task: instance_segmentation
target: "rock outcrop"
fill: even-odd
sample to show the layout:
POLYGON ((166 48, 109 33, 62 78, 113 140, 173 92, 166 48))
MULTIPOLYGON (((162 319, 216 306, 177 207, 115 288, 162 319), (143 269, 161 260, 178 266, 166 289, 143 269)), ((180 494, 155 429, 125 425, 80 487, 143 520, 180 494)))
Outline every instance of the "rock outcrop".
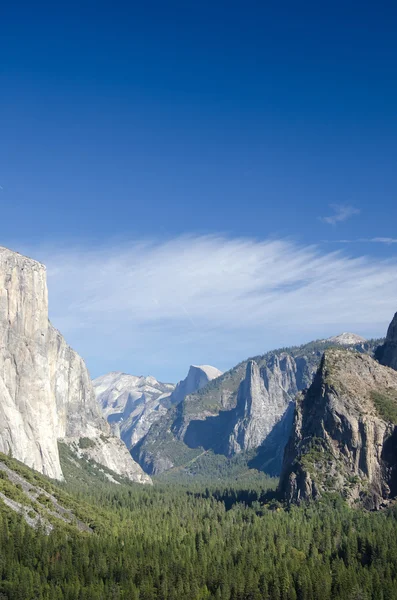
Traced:
POLYGON ((292 433, 285 451, 282 473, 280 480, 280 491, 290 503, 319 497, 323 492, 338 491, 351 502, 361 502, 369 509, 377 509, 397 494, 397 373, 391 369, 380 365, 368 355, 347 350, 329 349, 324 354, 318 371, 310 388, 297 399, 292 433))
POLYGON ((80 453, 97 461, 118 473, 137 481, 150 483, 150 479, 131 458, 126 447, 118 439, 111 435, 110 427, 102 417, 96 402, 89 375, 83 360, 67 344, 61 335, 48 320, 48 299, 45 267, 38 262, 4 248, 0 248, 0 451, 11 454, 22 462, 54 479, 62 479, 57 443, 61 439, 74 446, 83 438, 92 440, 80 453))
POLYGON ((397 313, 396 313, 388 329, 388 330, 385 342, 376 350, 375 357, 381 364, 389 367, 397 371, 397 313))

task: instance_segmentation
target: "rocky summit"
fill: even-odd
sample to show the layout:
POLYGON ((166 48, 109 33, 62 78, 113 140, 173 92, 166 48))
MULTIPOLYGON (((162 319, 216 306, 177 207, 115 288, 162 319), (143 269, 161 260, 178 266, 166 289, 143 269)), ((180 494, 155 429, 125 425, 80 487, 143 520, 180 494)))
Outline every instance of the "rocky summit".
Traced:
POLYGON ((362 344, 366 343, 366 339, 356 334, 347 332, 343 332, 343 333, 329 338, 324 342, 329 342, 340 345, 344 346, 348 346, 362 344))
POLYGON ((112 435, 109 426, 100 413, 86 366, 80 356, 68 346, 61 334, 48 321, 48 299, 45 267, 36 261, 4 248, 0 248, 0 452, 12 455, 29 466, 54 479, 63 479, 57 442, 62 439, 79 455, 101 464, 119 474, 141 483, 150 483, 150 479, 132 459, 121 440, 112 435))
POLYGON ((291 436, 286 448, 280 484, 280 492, 290 503, 319 497, 325 492, 340 492, 350 502, 358 502, 371 509, 379 508, 397 495, 397 372, 380 364, 368 355, 341 349, 330 349, 325 352, 314 380, 309 389, 298 397, 291 436))

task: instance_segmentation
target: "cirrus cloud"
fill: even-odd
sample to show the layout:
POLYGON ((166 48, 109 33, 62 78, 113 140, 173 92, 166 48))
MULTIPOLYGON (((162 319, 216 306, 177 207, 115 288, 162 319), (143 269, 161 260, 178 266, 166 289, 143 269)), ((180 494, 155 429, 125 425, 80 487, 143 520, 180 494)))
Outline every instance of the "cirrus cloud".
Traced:
POLYGON ((320 220, 326 223, 331 225, 335 225, 338 223, 343 222, 347 220, 353 216, 360 214, 360 210, 350 205, 338 204, 331 204, 329 205, 333 212, 330 216, 320 217, 320 220))

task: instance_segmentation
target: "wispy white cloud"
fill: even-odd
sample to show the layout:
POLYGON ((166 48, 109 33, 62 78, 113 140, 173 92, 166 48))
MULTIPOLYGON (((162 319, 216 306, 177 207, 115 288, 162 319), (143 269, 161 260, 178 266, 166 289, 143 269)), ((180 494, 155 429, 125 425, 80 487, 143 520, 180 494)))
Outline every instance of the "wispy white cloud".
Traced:
POLYGON ((349 330, 368 336, 383 334, 397 306, 397 260, 381 260, 373 258, 351 258, 339 252, 325 253, 313 246, 301 246, 286 240, 259 241, 218 237, 184 237, 162 242, 141 241, 98 248, 48 248, 24 249, 47 265, 51 317, 54 323, 85 358, 95 375, 107 370, 119 369, 137 373, 150 373, 171 380, 181 377, 190 363, 211 363, 225 369, 246 357, 274 347, 315 339, 349 330))
POLYGON ((377 237, 365 241, 367 241, 374 243, 381 243, 386 244, 388 245, 397 243, 397 239, 388 237, 377 237))
POLYGON ((360 214, 360 210, 350 205, 338 204, 331 204, 329 205, 333 212, 330 216, 320 217, 320 220, 328 224, 333 225, 345 221, 353 216, 360 214))
POLYGON ((372 238, 363 238, 351 239, 329 240, 324 240, 324 242, 329 243, 353 244, 358 243, 372 243, 390 245, 397 244, 397 238, 383 237, 376 237, 372 238))

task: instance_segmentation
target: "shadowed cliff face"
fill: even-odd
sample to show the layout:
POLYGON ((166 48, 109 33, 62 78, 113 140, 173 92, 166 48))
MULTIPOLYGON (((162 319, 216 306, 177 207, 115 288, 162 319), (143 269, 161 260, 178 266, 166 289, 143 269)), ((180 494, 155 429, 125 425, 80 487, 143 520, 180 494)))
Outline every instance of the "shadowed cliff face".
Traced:
POLYGON ((62 479, 57 443, 59 439, 65 440, 81 455, 91 458, 113 470, 134 480, 145 482, 151 481, 131 458, 124 444, 110 434, 110 428, 101 415, 96 403, 88 372, 83 360, 66 343, 63 337, 48 321, 48 305, 45 267, 40 263, 0 247, 0 451, 11 454, 29 466, 55 479, 62 479), (92 439, 90 444, 80 445, 80 438, 92 439))
POLYGON ((261 445, 284 414, 290 402, 290 397, 296 393, 296 366, 292 358, 287 355, 280 357, 274 357, 269 365, 260 369, 257 363, 252 360, 248 361, 245 376, 239 387, 236 407, 229 411, 222 411, 216 416, 209 416, 202 420, 191 420, 185 430, 183 441, 190 447, 196 447, 201 446, 205 449, 214 449, 218 452, 229 456, 256 448, 261 445))
POLYGON ((297 392, 296 381, 296 375, 297 369, 295 361, 287 353, 279 356, 273 357, 269 364, 261 368, 253 361, 248 362, 246 376, 240 386, 237 402, 235 424, 229 437, 227 450, 230 455, 243 451, 259 447, 264 442, 275 426, 283 416, 287 409, 291 399, 297 392))
POLYGON ((397 370, 397 313, 396 313, 388 329, 388 330, 385 342, 378 348, 376 352, 375 357, 381 364, 397 370))
POLYGON ((338 491, 351 502, 357 501, 362 503, 368 508, 378 508, 395 495, 396 477, 397 372, 379 364, 369 356, 349 351, 332 349, 325 352, 316 376, 310 388, 297 399, 292 434, 286 447, 279 489, 288 501, 294 502, 317 497, 327 491, 338 491))

